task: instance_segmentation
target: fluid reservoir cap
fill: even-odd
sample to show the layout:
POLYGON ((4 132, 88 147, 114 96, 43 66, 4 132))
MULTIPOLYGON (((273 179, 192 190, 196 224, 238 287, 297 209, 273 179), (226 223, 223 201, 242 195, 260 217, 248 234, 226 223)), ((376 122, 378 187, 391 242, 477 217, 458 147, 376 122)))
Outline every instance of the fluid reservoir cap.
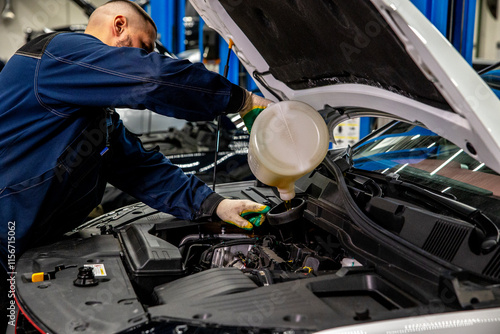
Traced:
POLYGON ((74 285, 77 286, 81 287, 94 286, 98 284, 99 282, 95 277, 93 272, 93 268, 91 267, 79 267, 78 270, 78 274, 77 279, 73 281, 74 285))

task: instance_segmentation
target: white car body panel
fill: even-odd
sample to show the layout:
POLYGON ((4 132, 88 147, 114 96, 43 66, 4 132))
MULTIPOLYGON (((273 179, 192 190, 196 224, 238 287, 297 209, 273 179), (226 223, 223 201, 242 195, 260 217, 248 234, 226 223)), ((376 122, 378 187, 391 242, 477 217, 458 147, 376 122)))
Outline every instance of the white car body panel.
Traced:
POLYGON ((477 333, 486 334, 497 334, 500 327, 500 312, 497 308, 487 310, 477 310, 465 312, 455 312, 433 315, 418 316, 400 319, 375 322, 352 326, 348 326, 316 332, 318 334, 399 334, 422 333, 455 334, 477 333))
POLYGON ((129 131, 136 134, 147 134, 165 131, 171 128, 181 129, 186 124, 185 120, 178 119, 171 117, 167 117, 153 112, 149 110, 125 109, 124 108, 116 110, 129 131))

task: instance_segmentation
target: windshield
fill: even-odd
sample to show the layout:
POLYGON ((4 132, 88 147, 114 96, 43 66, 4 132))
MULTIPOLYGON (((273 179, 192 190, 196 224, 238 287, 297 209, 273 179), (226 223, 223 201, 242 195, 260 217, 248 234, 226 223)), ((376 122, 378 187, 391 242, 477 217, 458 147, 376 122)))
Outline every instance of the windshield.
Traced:
POLYGON ((361 141, 353 149, 353 163, 355 169, 376 172, 386 175, 393 173, 398 174, 400 179, 444 194, 481 210, 491 218, 500 215, 500 176, 484 164, 474 159, 453 143, 439 136, 428 129, 412 124, 395 121, 361 141))

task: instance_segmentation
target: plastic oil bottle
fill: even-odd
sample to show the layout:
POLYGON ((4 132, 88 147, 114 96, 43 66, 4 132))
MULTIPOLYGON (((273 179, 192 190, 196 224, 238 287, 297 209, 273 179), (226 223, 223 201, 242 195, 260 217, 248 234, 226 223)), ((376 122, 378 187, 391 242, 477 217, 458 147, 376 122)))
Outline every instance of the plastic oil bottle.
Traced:
POLYGON ((295 197, 294 185, 296 180, 308 173, 318 166, 324 158, 328 150, 329 138, 329 133, 326 123, 316 110, 307 104, 296 101, 285 101, 273 104, 261 112, 252 127, 250 138, 248 158, 249 165, 256 178, 265 184, 277 187, 282 200, 288 201, 295 197))

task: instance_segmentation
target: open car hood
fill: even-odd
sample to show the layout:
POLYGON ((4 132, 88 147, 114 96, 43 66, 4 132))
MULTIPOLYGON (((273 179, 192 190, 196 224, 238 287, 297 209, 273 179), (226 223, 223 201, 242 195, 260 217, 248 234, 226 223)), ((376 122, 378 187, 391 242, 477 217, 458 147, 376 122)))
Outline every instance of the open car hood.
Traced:
POLYGON ((309 104, 318 110, 326 107, 373 110, 376 115, 385 114, 410 121, 422 123, 431 130, 457 144, 473 157, 500 173, 500 101, 471 67, 430 22, 407 0, 329 0, 315 1, 299 0, 275 3, 264 0, 245 1, 225 0, 190 0, 208 25, 217 31, 226 41, 233 40, 235 53, 245 67, 257 80, 257 84, 266 97, 275 100, 298 100, 309 104))

